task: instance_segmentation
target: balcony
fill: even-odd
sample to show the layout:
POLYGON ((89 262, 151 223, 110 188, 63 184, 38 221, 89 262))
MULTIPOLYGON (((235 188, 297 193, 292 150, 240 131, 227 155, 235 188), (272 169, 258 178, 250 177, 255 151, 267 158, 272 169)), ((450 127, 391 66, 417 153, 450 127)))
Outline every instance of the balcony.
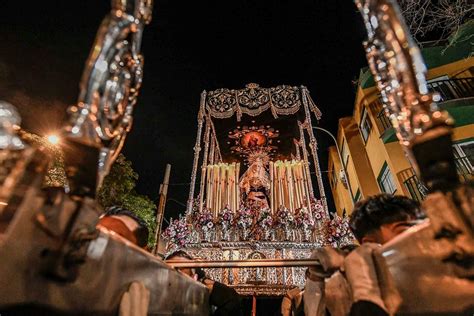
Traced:
POLYGON ((370 109, 374 116, 376 114, 378 128, 381 135, 385 133, 385 131, 386 131, 392 127, 390 120, 385 113, 385 111, 380 96, 376 100, 372 102, 369 106, 370 109))
MULTIPOLYGON (((428 191, 424 184, 420 181, 418 177, 414 172, 412 168, 408 168, 398 173, 397 175, 400 181, 402 182, 408 196, 417 201, 420 202, 424 199, 428 192, 428 191)), ((474 179, 474 169, 472 161, 474 161, 474 157, 463 156, 455 158, 455 162, 458 174, 460 178, 461 182, 469 181, 474 179)))
POLYGON ((440 98, 437 102, 443 102, 455 99, 474 97, 474 77, 470 77, 466 78, 454 78, 443 80, 439 80, 431 82, 427 84, 429 91, 438 94, 440 98))
MULTIPOLYGON (((469 77, 467 78, 456 78, 434 81, 427 84, 428 89, 431 93, 435 93, 439 96, 438 103, 445 103, 440 106, 452 114, 452 116, 455 116, 456 122, 456 126, 460 126, 468 124, 472 124, 472 117, 466 117, 463 113, 470 110, 468 107, 455 109, 454 106, 474 105, 474 101, 468 98, 474 98, 474 77, 469 77), (453 101, 455 103, 449 102, 453 100, 459 100, 459 102, 453 101)), ((377 125, 378 125, 381 137, 385 143, 391 142, 396 140, 395 133, 389 119, 386 115, 384 110, 382 101, 378 98, 369 105, 373 113, 377 113, 377 125)))
POLYGON ((383 107, 377 115, 377 119, 381 126, 383 130, 384 131, 391 127, 392 127, 391 123, 384 110, 383 107))
POLYGON ((402 182, 404 187, 411 198, 421 203, 427 194, 427 189, 414 172, 412 168, 408 168, 398 173, 399 178, 402 182))
POLYGON ((462 181, 465 181, 474 180, 474 170, 472 162, 474 161, 474 157, 471 157, 464 156, 460 157, 456 157, 455 160, 457 171, 462 181))

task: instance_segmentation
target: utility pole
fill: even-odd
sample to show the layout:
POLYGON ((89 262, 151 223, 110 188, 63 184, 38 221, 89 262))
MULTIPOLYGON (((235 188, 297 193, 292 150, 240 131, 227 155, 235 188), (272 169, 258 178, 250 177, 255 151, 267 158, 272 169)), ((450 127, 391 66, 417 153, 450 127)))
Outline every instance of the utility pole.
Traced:
POLYGON ((161 228, 165 209, 170 175, 171 165, 167 163, 166 167, 163 182, 160 186, 159 195, 159 201, 156 218, 156 227, 155 236, 156 244, 152 254, 157 255, 161 233, 161 228))

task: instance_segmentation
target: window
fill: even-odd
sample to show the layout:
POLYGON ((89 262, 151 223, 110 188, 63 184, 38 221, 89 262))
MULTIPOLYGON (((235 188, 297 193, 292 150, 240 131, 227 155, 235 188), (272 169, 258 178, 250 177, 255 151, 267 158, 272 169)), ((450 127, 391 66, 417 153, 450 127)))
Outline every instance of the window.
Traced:
POLYGON ((377 113, 377 125, 378 123, 380 133, 383 133, 388 129, 392 127, 389 117, 386 115, 383 104, 382 98, 379 94, 379 97, 370 104, 369 106, 371 113, 377 113))
POLYGON ((392 194, 396 192, 396 186, 391 172, 386 162, 385 162, 379 175, 377 179, 379 185, 382 191, 383 192, 387 193, 392 194))
POLYGON ((364 107, 362 112, 360 124, 360 129, 362 137, 364 141, 364 143, 366 143, 368 138, 369 137, 372 126, 370 119, 370 118, 368 115, 367 109, 364 107))
POLYGON ((334 164, 332 169, 331 176, 331 177, 333 185, 334 187, 337 183, 337 179, 338 181, 337 174, 337 173, 334 167, 335 167, 334 164))
POLYGON ((344 166, 348 167, 347 166, 347 164, 349 159, 349 155, 347 143, 345 139, 343 139, 342 145, 341 154, 343 161, 344 166))
POLYGON ((456 165, 458 170, 461 174, 472 174, 474 171, 474 140, 464 141, 453 145, 454 149, 454 153, 456 165))
POLYGON ((361 198, 362 197, 361 194, 360 189, 358 189, 354 197, 353 198, 354 202, 358 202, 361 198))

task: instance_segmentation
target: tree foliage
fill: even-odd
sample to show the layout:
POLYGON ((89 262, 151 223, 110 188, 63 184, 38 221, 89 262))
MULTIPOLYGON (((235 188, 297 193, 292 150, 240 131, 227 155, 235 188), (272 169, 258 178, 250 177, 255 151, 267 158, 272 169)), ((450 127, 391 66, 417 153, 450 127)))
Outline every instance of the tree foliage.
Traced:
POLYGON ((156 205, 149 197, 142 195, 136 193, 135 188, 138 175, 132 168, 132 163, 126 159, 124 155, 120 154, 111 168, 110 172, 105 178, 97 196, 98 201, 102 207, 106 208, 114 205, 123 207, 133 212, 142 218, 147 224, 150 233, 148 243, 149 247, 153 247, 155 242, 155 236, 156 223, 155 219, 156 209, 156 205))

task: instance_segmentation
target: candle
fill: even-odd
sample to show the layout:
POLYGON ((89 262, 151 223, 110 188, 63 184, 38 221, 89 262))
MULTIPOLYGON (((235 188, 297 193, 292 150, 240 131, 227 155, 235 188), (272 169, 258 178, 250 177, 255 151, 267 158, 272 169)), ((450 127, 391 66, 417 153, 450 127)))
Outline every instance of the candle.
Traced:
POLYGON ((273 197, 274 191, 274 181, 273 166, 273 162, 270 161, 269 164, 270 182, 270 208, 273 215, 274 211, 274 201, 273 197))
POLYGON ((236 166, 236 180, 235 184, 236 188, 236 198, 237 196, 236 203, 236 208, 237 210, 240 206, 240 197, 241 199, 240 192, 239 182, 240 180, 240 163, 237 163, 236 166))

